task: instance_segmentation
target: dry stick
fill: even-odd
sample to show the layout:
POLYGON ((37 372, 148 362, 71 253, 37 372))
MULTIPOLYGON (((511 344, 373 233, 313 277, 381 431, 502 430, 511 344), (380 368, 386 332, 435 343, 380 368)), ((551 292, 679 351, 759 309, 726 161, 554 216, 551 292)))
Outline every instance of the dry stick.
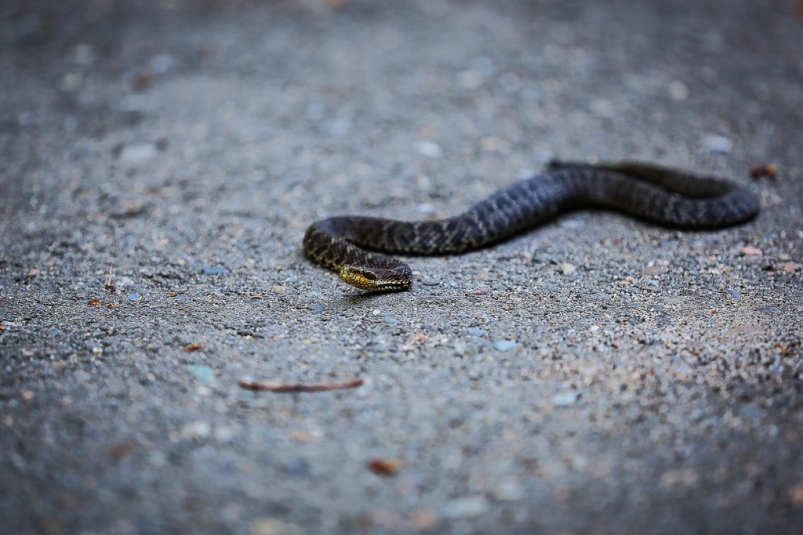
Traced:
POLYGON ((114 292, 116 289, 112 281, 114 261, 112 259, 110 266, 108 278, 105 286, 109 291, 114 292))
POLYGON ((250 390, 263 391, 267 391, 279 393, 312 392, 318 392, 342 389, 348 389, 358 387, 364 384, 364 379, 358 378, 350 381, 338 383, 300 384, 278 384, 265 382, 249 381, 242 379, 238 381, 239 386, 250 390))

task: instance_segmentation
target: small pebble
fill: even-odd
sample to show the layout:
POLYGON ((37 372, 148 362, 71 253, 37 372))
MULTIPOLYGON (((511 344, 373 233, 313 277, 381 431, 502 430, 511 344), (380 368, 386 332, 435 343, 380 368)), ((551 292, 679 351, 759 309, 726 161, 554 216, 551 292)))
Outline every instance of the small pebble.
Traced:
POLYGON ((579 398, 579 394, 573 391, 567 391, 555 395, 552 399, 553 405, 558 406, 568 406, 576 403, 579 398))
POLYGON ((576 272, 576 268, 573 264, 567 263, 561 263, 559 264, 558 265, 558 269, 565 275, 570 275, 576 272))
POLYGON ((499 501, 516 501, 522 499, 524 496, 524 491, 521 484, 516 481, 505 481, 497 486, 493 491, 494 497, 499 501))
POLYGON ((169 70, 173 63, 173 57, 167 54, 161 54, 153 57, 150 61, 150 69, 156 74, 165 74, 169 70))
POLYGON ((494 74, 494 68, 492 60, 486 56, 478 56, 473 58, 471 62, 471 69, 479 73, 484 76, 490 76, 494 74))
POLYGON ((139 300, 140 299, 140 295, 136 293, 134 293, 127 296, 126 299, 133 301, 139 300))
POLYGON ((494 340, 494 348, 500 351, 504 352, 512 349, 517 346, 516 342, 511 341, 507 340, 494 340))
POLYGON ((662 487, 687 486, 692 486, 697 482, 698 478, 697 473, 691 469, 687 469, 683 470, 669 470, 660 476, 660 482, 662 487))
POLYGON ((312 304, 307 307, 311 310, 319 312, 325 310, 325 305, 321 304, 312 304))
POLYGON ((203 365, 187 365, 188 371, 199 381, 204 384, 210 383, 214 378, 214 372, 209 366, 203 365))
POLYGON ((73 92, 79 89, 83 81, 83 76, 79 73, 66 73, 60 83, 60 89, 65 92, 73 92))
POLYGON ((441 147, 437 144, 431 141, 422 140, 415 143, 414 146, 415 150, 420 154, 428 157, 435 158, 439 157, 442 153, 441 147))
POLYGON ((464 497, 452 500, 445 505, 443 512, 443 516, 454 519, 473 517, 481 515, 487 512, 490 507, 488 502, 482 495, 464 497))
POLYGON ((182 429, 180 434, 181 438, 188 440, 194 438, 207 438, 211 433, 211 426, 206 421, 196 421, 185 425, 182 429))
POLYGON ((139 143, 133 143, 124 145, 119 155, 119 159, 124 162, 134 164, 146 162, 156 156, 158 152, 156 145, 154 143, 146 142, 141 142, 139 143))
POLYGON ((703 137, 702 141, 702 145, 704 149, 712 153, 726 154, 730 152, 733 146, 733 142, 724 136, 716 135, 708 135, 703 137))
POLYGON ((678 81, 674 81, 669 84, 669 88, 668 88, 670 96, 675 100, 681 101, 686 100, 689 92, 687 86, 682 82, 678 81))
POLYGON ((206 266, 202 268, 202 273, 206 275, 216 275, 223 274, 227 273, 227 269, 221 266, 206 266))
POLYGON ((757 248, 750 246, 745 246, 740 249, 740 253, 743 255, 752 256, 760 256, 763 254, 761 250, 757 248))
POLYGON ((741 416, 755 420, 759 420, 767 416, 767 410, 754 404, 747 403, 741 406, 738 411, 741 416))
POLYGON ((322 120, 326 117, 326 106, 321 103, 310 103, 306 108, 305 114, 307 119, 312 122, 318 122, 322 120))
POLYGON ((308 474, 309 470, 309 465, 307 461, 303 459, 298 459, 285 465, 282 471, 287 475, 294 477, 299 477, 308 474))
POLYGON ((738 299, 740 297, 739 293, 735 290, 733 289, 729 289, 728 292, 732 298, 738 299))
POLYGON ((157 467, 161 467, 166 466, 168 462, 167 457, 163 452, 159 451, 153 451, 148 457, 148 461, 151 466, 157 467))
POLYGON ((266 517, 252 521, 250 528, 250 535, 300 535, 305 532, 298 526, 294 524, 288 523, 276 518, 266 517))
POLYGON ((469 334, 475 336, 482 336, 486 334, 486 331, 480 328, 476 327, 470 327, 465 331, 469 334))
POLYGON ((482 86, 484 81, 484 78, 482 74, 473 70, 466 70, 459 73, 458 78, 458 85, 464 89, 471 90, 476 89, 482 86))

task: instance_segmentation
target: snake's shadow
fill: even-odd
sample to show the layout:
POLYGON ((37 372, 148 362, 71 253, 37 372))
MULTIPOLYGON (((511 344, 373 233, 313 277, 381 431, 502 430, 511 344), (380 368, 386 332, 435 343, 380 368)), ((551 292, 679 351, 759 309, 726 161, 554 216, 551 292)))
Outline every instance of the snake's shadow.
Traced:
POLYGON ((345 295, 337 298, 333 298, 330 302, 334 308, 341 307, 345 309, 353 309, 354 306, 359 305, 364 305, 376 300, 402 294, 409 294, 413 293, 412 289, 401 291, 397 291, 375 292, 367 291, 355 294, 345 295))

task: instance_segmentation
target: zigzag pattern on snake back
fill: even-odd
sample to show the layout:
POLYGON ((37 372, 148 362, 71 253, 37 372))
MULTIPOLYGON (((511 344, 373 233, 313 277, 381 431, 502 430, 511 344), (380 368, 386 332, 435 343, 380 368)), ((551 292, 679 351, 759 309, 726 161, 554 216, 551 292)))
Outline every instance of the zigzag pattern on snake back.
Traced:
POLYGON ((360 288, 375 291, 407 290, 412 281, 412 270, 401 260, 362 249, 414 255, 457 254, 488 246, 553 218, 563 212, 584 207, 602 207, 617 210, 664 225, 690 229, 709 229, 737 224, 755 217, 759 210, 759 202, 749 191, 731 182, 646 164, 625 162, 597 165, 567 163, 554 163, 543 173, 495 193, 457 216, 441 220, 410 222, 362 216, 339 216, 315 222, 306 231, 303 244, 307 256, 316 262, 339 273, 343 280, 360 288))

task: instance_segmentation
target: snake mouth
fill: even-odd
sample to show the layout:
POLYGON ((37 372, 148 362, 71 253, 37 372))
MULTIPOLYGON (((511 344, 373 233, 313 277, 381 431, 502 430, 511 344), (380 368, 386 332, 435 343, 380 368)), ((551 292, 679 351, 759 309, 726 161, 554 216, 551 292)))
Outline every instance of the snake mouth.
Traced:
POLYGON ((339 269, 339 275, 342 280, 354 286, 364 290, 379 292, 388 291, 401 291, 409 288, 410 281, 399 277, 398 271, 386 269, 369 269, 364 267, 346 264, 339 269))

